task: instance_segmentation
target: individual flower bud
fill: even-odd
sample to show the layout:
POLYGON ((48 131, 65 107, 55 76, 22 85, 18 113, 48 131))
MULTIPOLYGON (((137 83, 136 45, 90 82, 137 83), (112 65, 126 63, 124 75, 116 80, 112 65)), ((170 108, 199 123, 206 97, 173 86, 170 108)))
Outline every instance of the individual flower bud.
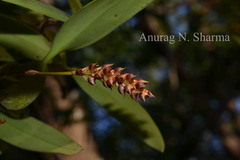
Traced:
POLYGON ((137 82, 135 86, 137 90, 141 90, 145 88, 147 86, 143 83, 139 82, 137 82))
POLYGON ((97 72, 99 73, 95 73, 94 76, 95 79, 99 79, 99 80, 103 78, 103 76, 104 76, 102 72, 97 72))
POLYGON ((132 90, 131 94, 129 95, 136 101, 137 101, 138 91, 139 90, 132 90))
POLYGON ((111 69, 113 68, 107 67, 106 67, 102 69, 103 74, 106 75, 111 75, 110 72, 111 74, 111 69))
POLYGON ((115 77, 112 76, 108 78, 106 82, 107 86, 110 88, 112 88, 113 84, 116 82, 115 77))
POLYGON ((139 94, 139 98, 145 102, 146 100, 145 96, 146 98, 146 93, 142 92, 140 93, 139 94))
POLYGON ((121 74, 124 69, 125 71, 125 68, 118 67, 114 69, 114 75, 120 75, 121 74))
POLYGON ((131 95, 133 88, 134 87, 130 84, 126 84, 125 87, 125 91, 131 95))
POLYGON ((114 65, 112 64, 104 64, 103 66, 102 64, 102 69, 106 68, 110 68, 114 65))
POLYGON ((96 85, 95 80, 95 78, 91 76, 92 77, 88 77, 88 83, 92 85, 96 85))
POLYGON ((150 97, 151 98, 155 97, 151 92, 145 89, 139 94, 139 98, 145 102, 146 101, 146 97, 150 97))
POLYGON ((97 67, 98 67, 97 63, 91 63, 89 66, 89 71, 92 73, 96 73, 97 71, 97 67))
POLYGON ((105 80, 102 80, 102 84, 107 88, 109 88, 105 80))
POLYGON ((142 79, 138 79, 140 80, 134 80, 135 83, 142 83, 147 84, 151 82, 147 81, 146 81, 142 79))
POLYGON ((126 80, 126 76, 130 73, 126 73, 122 74, 118 76, 116 76, 116 81, 119 83, 117 84, 121 84, 125 82, 126 80))
POLYGON ((147 90, 148 94, 148 97, 153 98, 155 97, 151 92, 147 90))
POLYGON ((134 79, 134 78, 137 76, 132 74, 128 74, 126 75, 126 79, 129 83, 133 83, 134 79))
POLYGON ((115 76, 116 80, 117 83, 120 84, 121 84, 125 81, 126 77, 123 73, 122 75, 115 76))
POLYGON ((83 76, 81 75, 85 75, 85 71, 84 71, 81 69, 77 69, 76 71, 76 75, 83 76))
POLYGON ((123 86, 122 84, 118 86, 118 92, 124 96, 125 96, 125 91, 124 84, 123 86))

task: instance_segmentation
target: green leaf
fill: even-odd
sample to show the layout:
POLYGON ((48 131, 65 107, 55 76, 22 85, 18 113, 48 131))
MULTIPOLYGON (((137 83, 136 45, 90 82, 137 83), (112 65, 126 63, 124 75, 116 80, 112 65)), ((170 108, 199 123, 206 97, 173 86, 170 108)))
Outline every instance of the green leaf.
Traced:
POLYGON ((8 87, 2 90, 1 91, 0 97, 4 97, 0 99, 0 103, 6 108, 10 110, 18 110, 22 109, 26 107, 30 104, 36 99, 40 92, 43 86, 44 82, 44 78, 42 77, 27 77, 20 79, 18 82, 14 83, 8 87))
POLYGON ((3 118, 0 118, 0 126, 6 122, 7 121, 3 118))
POLYGON ((56 35, 50 52, 45 59, 43 63, 46 63, 59 53, 66 50, 72 50, 82 48, 91 44, 102 38, 112 31, 127 20, 133 16, 138 12, 148 5, 152 0, 95 0, 81 9, 75 14, 64 24, 60 30, 56 35))
POLYGON ((0 126, 0 139, 13 145, 23 149, 40 152, 53 153, 57 153, 70 155, 71 154, 77 153, 82 150, 82 147, 71 139, 57 130, 49 126, 50 125, 45 124, 38 120, 31 117, 29 117, 22 119, 14 119, 2 114, 1 113, 1 117, 4 117, 6 121, 3 125, 0 126))
POLYGON ((68 3, 69 3, 71 10, 72 8, 73 13, 77 12, 77 11, 83 7, 80 1, 81 0, 69 0, 68 3))
POLYGON ((63 21, 69 20, 68 19, 67 13, 66 13, 63 11, 52 6, 42 2, 38 0, 3 0, 3 1, 17 5, 32 10, 36 11, 52 18, 63 21))
POLYGON ((41 14, 38 13, 38 12, 24 8, 19 8, 15 9, 12 9, 12 11, 15 15, 16 16, 17 14, 17 20, 21 23, 29 25, 35 27, 39 27, 40 24, 45 20, 45 16, 41 14))
POLYGON ((111 90, 105 87, 98 81, 96 82, 97 86, 92 86, 81 77, 75 75, 74 78, 80 87, 88 94, 97 102, 104 107, 114 116, 126 126, 134 133, 144 142, 150 146, 162 152, 163 152, 165 147, 163 138, 159 130, 154 122, 150 116, 140 104, 136 102, 127 94, 125 97, 118 93, 116 86, 111 90))
POLYGON ((3 46, 7 48, 13 49, 22 53, 22 55, 26 57, 31 59, 40 61, 41 60, 45 57, 50 49, 50 45, 49 43, 43 36, 32 29, 24 25, 19 23, 15 20, 9 17, 0 14, 0 19, 1 23, 0 28, 0 44, 3 46))
POLYGON ((14 60, 14 58, 8 53, 4 47, 0 46, 0 61, 9 62, 15 61, 14 60))

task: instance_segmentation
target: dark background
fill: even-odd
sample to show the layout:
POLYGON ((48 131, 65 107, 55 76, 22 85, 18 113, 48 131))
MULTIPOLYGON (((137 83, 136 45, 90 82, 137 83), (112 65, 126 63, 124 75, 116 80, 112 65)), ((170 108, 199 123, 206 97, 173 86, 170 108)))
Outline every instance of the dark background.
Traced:
MULTIPOLYGON (((163 135, 166 146, 165 152, 161 153, 147 146, 132 134, 106 111, 87 96, 76 84, 71 78, 60 78, 61 89, 63 90, 63 97, 75 90, 80 93, 81 106, 86 114, 85 119, 88 124, 88 129, 93 135, 99 153, 103 159, 110 160, 173 160, 177 159, 184 160, 221 160, 240 159, 240 62, 240 1, 232 0, 163 0, 155 0, 152 4, 98 42, 86 48, 68 53, 68 65, 73 66, 83 67, 93 62, 98 62, 98 64, 112 63, 116 66, 127 67, 126 71, 137 75, 142 78, 151 82, 147 87, 157 98, 148 99, 146 103, 141 103, 149 113, 156 123, 163 135), (211 35, 230 35, 230 42, 213 42, 176 41, 173 45, 166 42, 138 42, 142 33, 153 35, 176 35, 180 33, 186 33, 190 38, 196 32, 211 35)), ((8 146, 4 151, 5 157, 12 152, 19 154, 19 159, 27 155, 34 158, 38 153, 24 151, 8 146)), ((53 114, 57 117, 65 116, 65 123, 72 121, 69 115, 75 112, 71 109, 60 111, 53 107, 53 114)), ((68 5, 65 1, 56 0, 55 5, 70 12, 68 5)), ((37 117, 41 117, 41 109, 31 109, 31 113, 37 117)), ((45 93, 44 91, 35 104, 44 104, 43 98, 45 93)), ((2 141, 2 146, 6 146, 2 141)))

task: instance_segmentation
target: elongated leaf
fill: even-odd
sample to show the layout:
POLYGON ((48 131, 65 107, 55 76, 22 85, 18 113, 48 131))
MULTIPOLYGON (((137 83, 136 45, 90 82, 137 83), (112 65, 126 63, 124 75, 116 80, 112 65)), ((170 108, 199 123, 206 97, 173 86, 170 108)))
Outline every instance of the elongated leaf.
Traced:
POLYGON ((5 47, 10 48, 22 53, 22 55, 28 58, 39 61, 43 59, 46 55, 50 49, 50 45, 48 41, 40 34, 28 27, 24 25, 19 23, 15 20, 0 14, 0 19, 1 23, 0 28, 0 44, 5 47))
POLYGON ((0 46, 0 61, 9 62, 14 61, 14 58, 8 53, 4 47, 0 46))
POLYGON ((91 3, 87 5, 80 10, 75 14, 65 23, 57 34, 54 40, 53 45, 50 52, 46 58, 45 57, 44 63, 46 63, 55 56, 62 51, 66 50, 70 50, 77 49, 87 46, 93 43, 102 38, 112 31, 121 24, 133 16, 138 12, 148 5, 152 0, 96 0, 91 3))
POLYGON ((77 11, 83 7, 80 1, 81 0, 69 0, 68 2, 71 9, 72 9, 73 13, 77 12, 77 11))
POLYGON ((68 18, 67 14, 63 11, 52 6, 42 2, 38 0, 3 0, 3 1, 14 4, 18 5, 22 7, 27 8, 31 10, 33 10, 43 14, 52 18, 63 21, 66 21, 68 18))
POLYGON ((4 98, 2 98, 0 99, 0 103, 6 108, 10 110, 18 110, 22 109, 26 107, 30 104, 36 99, 40 92, 43 86, 44 82, 44 78, 42 77, 26 77, 11 85, 3 90, 0 91, 0 96, 4 98))
POLYGON ((53 128, 48 125, 41 122, 31 117, 26 118, 22 119, 14 119, 7 116, 1 114, 1 117, 5 118, 6 122, 2 125, 0 127, 0 139, 13 145, 23 149, 40 152, 53 153, 67 154, 68 155, 76 153, 83 149, 82 148, 82 147, 71 139, 65 135, 53 128))
POLYGON ((76 76, 74 78, 80 87, 87 93, 97 102, 102 106, 104 107, 120 121, 125 125, 134 133, 144 142, 150 146, 162 152, 164 151, 164 141, 160 132, 153 120, 141 105, 133 100, 128 94, 124 97, 120 94, 118 92, 116 86, 115 88, 114 86, 112 90, 106 88, 99 82, 97 82, 97 86, 92 86, 87 83, 82 77, 76 76))

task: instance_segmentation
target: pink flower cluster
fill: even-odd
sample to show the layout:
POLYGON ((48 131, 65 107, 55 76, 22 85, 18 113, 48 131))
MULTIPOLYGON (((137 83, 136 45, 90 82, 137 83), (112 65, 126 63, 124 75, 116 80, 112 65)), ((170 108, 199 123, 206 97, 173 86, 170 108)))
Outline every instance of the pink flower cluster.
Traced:
POLYGON ((138 97, 142 100, 145 101, 147 96, 148 97, 155 97, 151 92, 146 89, 145 88, 146 84, 150 82, 141 79, 135 80, 136 75, 135 75, 128 73, 123 73, 122 75, 122 72, 125 68, 118 67, 114 69, 112 69, 113 64, 105 64, 101 66, 97 65, 97 63, 91 63, 90 65, 86 67, 75 71, 75 75, 79 75, 82 76, 86 75, 90 76, 87 79, 88 83, 92 85, 96 85, 95 81, 96 79, 101 81, 104 86, 111 89, 113 87, 114 83, 118 88, 119 93, 125 96, 126 91, 136 102, 138 97))

